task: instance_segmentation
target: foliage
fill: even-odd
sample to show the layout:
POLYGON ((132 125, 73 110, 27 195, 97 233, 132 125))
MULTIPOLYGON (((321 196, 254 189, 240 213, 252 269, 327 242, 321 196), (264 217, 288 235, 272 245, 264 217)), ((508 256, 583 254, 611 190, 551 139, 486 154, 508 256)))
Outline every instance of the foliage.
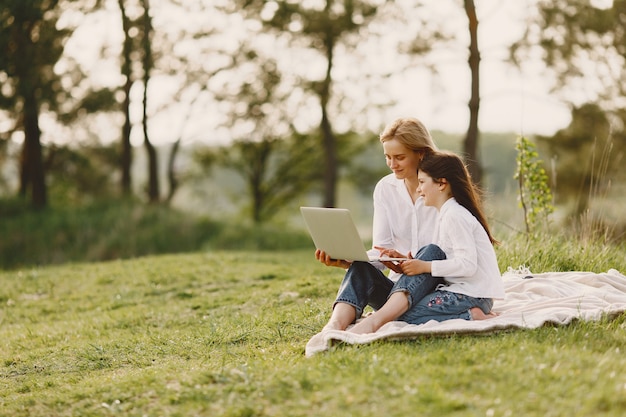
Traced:
POLYGON ((537 232, 539 227, 548 225, 548 217, 554 211, 552 194, 548 182, 548 177, 542 165, 542 161, 537 159, 538 155, 535 149, 535 144, 531 142, 525 137, 520 137, 516 144, 517 155, 516 162, 517 167, 514 178, 518 180, 519 192, 519 202, 524 212, 524 220, 526 228, 526 232, 529 234, 537 232))
POLYGON ((242 224, 236 225, 189 215, 164 206, 150 205, 123 200, 98 201, 89 205, 49 208, 41 213, 28 210, 20 200, 0 200, 0 268, 10 268, 75 261, 93 261, 130 258, 152 254, 188 252, 208 248, 244 248, 264 250, 311 247, 310 237, 301 231, 293 231, 283 225, 267 225, 259 227, 242 224))
POLYGON ((247 198, 242 198, 241 193, 234 193, 233 199, 247 213, 245 217, 258 224, 270 221, 287 205, 303 195, 314 186, 320 174, 319 152, 312 137, 308 135, 301 135, 294 133, 292 137, 261 140, 257 142, 245 140, 237 141, 231 145, 222 147, 210 147, 198 149, 194 154, 195 161, 203 167, 205 172, 219 166, 231 168, 234 175, 242 177, 245 181, 247 198))
POLYGON ((333 123, 333 114, 339 113, 331 111, 332 100, 341 101, 335 91, 333 77, 335 57, 340 46, 351 48, 358 43, 359 36, 365 31, 378 12, 379 4, 369 1, 326 1, 322 8, 311 4, 280 0, 273 3, 269 8, 266 1, 250 0, 242 0, 231 3, 231 10, 240 9, 243 15, 258 21, 265 27, 273 31, 279 37, 287 37, 295 45, 304 45, 321 58, 325 68, 321 76, 308 77, 300 83, 305 86, 305 91, 318 99, 320 105, 319 138, 320 151, 324 161, 323 182, 324 191, 323 206, 335 207, 337 183, 339 179, 338 141, 333 123))
MULTIPOLYGON (((624 63, 626 56, 626 1, 622 0, 603 1, 583 0, 573 2, 569 0, 539 0, 533 14, 531 11, 525 34, 511 47, 511 56, 516 63, 522 64, 538 45, 541 49, 543 61, 557 78, 557 87, 565 97, 574 90, 569 88, 584 78, 590 81, 585 84, 586 93, 596 95, 593 99, 606 110, 619 111, 622 104, 620 99, 626 91, 626 75, 624 63)), ((578 101, 572 94, 571 102, 578 101)))
POLYGON ((93 201, 101 201, 107 198, 111 199, 118 195, 113 182, 116 177, 110 174, 115 171, 117 158, 117 149, 112 146, 60 146, 52 145, 46 149, 46 158, 45 162, 48 176, 49 193, 54 206, 80 206, 93 201))
MULTIPOLYGON (((326 354, 304 358, 304 345, 325 323, 343 271, 318 264, 309 250, 302 252, 203 252, 91 264, 75 264, 1 272, 0 381, 0 406, 3 414, 19 417, 83 415, 98 416, 122 415, 201 416, 405 416, 418 414, 422 416, 500 416, 592 415, 602 417, 622 416, 626 408, 624 393, 626 360, 624 356, 626 315, 593 322, 576 322, 564 327, 547 326, 532 330, 513 330, 485 336, 456 335, 397 342, 379 342, 361 346, 339 345, 326 354)), ((558 269, 565 258, 574 269, 594 264, 594 270, 626 269, 623 248, 589 245, 585 252, 573 251, 574 244, 547 236, 544 245, 529 245, 525 239, 510 241, 498 248, 501 265, 519 265, 521 261, 537 260, 532 266, 535 273, 558 269)))
POLYGON ((603 179, 621 171, 619 164, 626 141, 626 134, 619 130, 617 125, 613 131, 607 115, 597 104, 588 103, 578 107, 574 107, 572 111, 572 120, 569 126, 558 131, 551 137, 539 136, 539 141, 554 160, 555 164, 553 183, 557 184, 556 191, 557 202, 564 203, 575 201, 574 217, 578 217, 587 211, 593 192, 598 192, 603 184, 603 179), (611 153, 614 141, 619 152, 611 153))

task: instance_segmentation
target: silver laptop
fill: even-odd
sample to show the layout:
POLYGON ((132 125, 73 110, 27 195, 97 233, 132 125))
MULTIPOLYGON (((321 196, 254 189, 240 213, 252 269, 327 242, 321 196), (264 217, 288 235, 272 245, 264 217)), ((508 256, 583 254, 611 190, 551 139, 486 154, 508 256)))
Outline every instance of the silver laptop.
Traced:
POLYGON ((330 255, 334 259, 339 259, 353 261, 394 261, 405 260, 407 258, 369 257, 348 209, 340 208, 300 207, 301 212, 309 232, 316 247, 330 255))

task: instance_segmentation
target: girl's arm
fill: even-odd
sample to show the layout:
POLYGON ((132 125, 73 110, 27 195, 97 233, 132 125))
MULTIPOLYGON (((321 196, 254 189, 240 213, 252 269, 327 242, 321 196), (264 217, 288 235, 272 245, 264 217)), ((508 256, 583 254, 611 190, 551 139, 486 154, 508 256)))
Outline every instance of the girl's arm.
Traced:
POLYGON ((431 275, 439 277, 461 277, 474 275, 478 267, 478 257, 477 244, 475 234, 475 227, 482 227, 468 211, 462 215, 459 211, 452 213, 442 222, 440 232, 441 247, 445 251, 448 258, 444 260, 433 261, 431 268, 431 275))

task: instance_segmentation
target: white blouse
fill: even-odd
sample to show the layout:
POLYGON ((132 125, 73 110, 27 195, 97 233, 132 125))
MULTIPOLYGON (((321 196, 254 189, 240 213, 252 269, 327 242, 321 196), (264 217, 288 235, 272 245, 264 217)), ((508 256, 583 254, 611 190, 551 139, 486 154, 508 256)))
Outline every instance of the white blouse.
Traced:
MULTIPOLYGON (((377 184, 373 194, 374 208, 372 242, 374 246, 392 248, 405 255, 410 252, 414 256, 421 247, 433 242, 433 235, 437 217, 437 210, 433 207, 426 207, 423 203, 423 198, 418 198, 414 204, 402 179, 397 179, 393 173, 382 178, 377 184)), ((394 282, 402 275, 390 270, 388 277, 394 282)), ((367 253, 378 254, 378 250, 372 249, 367 253)), ((383 264, 376 264, 378 268, 383 269, 383 264)))
POLYGON ((504 299, 504 288, 494 248, 485 230, 475 217, 465 208, 458 203, 454 198, 450 198, 442 206, 439 213, 437 228, 435 232, 434 241, 446 254, 447 260, 432 261, 432 276, 443 277, 448 285, 445 290, 474 297, 504 299))

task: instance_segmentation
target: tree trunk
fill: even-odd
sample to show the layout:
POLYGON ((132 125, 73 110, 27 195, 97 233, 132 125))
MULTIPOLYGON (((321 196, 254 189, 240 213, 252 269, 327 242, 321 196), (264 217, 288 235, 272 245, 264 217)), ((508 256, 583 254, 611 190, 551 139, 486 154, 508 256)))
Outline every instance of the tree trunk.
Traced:
POLYGON ((480 101, 479 78, 480 54, 478 46, 477 29, 478 31, 478 20, 476 14, 475 5, 473 0, 465 0, 464 3, 467 16, 469 21, 470 45, 469 65, 471 72, 471 96, 469 102, 470 120, 464 144, 464 151, 467 164, 474 183, 480 183, 482 179, 482 169, 479 157, 478 147, 479 137, 478 120, 480 101))
POLYGON ((124 123, 122 129, 122 138, 121 157, 120 161, 122 174, 121 181, 121 188, 123 196, 130 196, 131 192, 131 184, 132 148, 130 140, 131 127, 130 112, 130 92, 133 82, 131 60, 131 55, 133 47, 133 41, 130 35, 131 22, 126 14, 124 0, 118 0, 121 13, 124 35, 123 51, 121 71, 125 77, 123 109, 124 115, 124 123))
POLYGON ((153 65, 153 59, 151 47, 151 42, 152 28, 150 14, 149 0, 142 0, 142 4, 144 9, 144 15, 143 20, 144 24, 143 41, 143 68, 144 72, 143 77, 144 86, 143 97, 142 122, 144 142, 148 155, 148 195, 149 201, 153 203, 158 202, 160 197, 158 163, 157 153, 155 148, 149 139, 148 128, 147 103, 148 99, 148 88, 151 72, 153 65))
MULTIPOLYGON (((324 199, 323 203, 325 207, 335 207, 336 203, 336 188, 338 173, 338 163, 336 139, 334 135, 329 117, 327 108, 331 93, 332 77, 331 73, 333 64, 334 44, 334 36, 330 27, 327 32, 325 42, 327 62, 327 66, 326 75, 321 87, 320 97, 322 114, 320 127, 323 143, 323 149, 325 153, 324 195, 324 199)), ((327 1, 327 9, 330 5, 330 1, 327 1)))
POLYGON ((30 190, 32 206, 36 209, 43 209, 47 204, 47 190, 45 180, 45 176, 42 153, 42 148, 40 140, 41 132, 38 123, 38 117, 39 113, 34 91, 29 91, 24 96, 24 128, 25 138, 22 151, 22 160, 20 193, 26 197, 30 190))
POLYGON ((167 176, 169 185, 169 189, 165 201, 169 206, 178 188, 179 182, 176 174, 175 167, 175 160, 177 156, 180 149, 182 139, 180 136, 175 142, 172 147, 169 155, 167 167, 167 176))

